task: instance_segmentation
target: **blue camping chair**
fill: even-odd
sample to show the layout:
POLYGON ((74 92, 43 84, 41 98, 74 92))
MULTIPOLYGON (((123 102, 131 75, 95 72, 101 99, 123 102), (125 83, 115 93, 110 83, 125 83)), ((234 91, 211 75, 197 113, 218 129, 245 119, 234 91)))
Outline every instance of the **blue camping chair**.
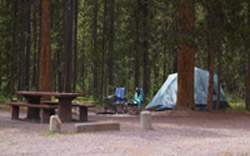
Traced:
POLYGON ((125 96, 126 90, 125 88, 117 88, 119 87, 115 88, 115 94, 111 95, 110 94, 107 98, 106 96, 106 100, 107 100, 109 105, 111 105, 111 106, 116 113, 117 111, 117 106, 122 106, 122 111, 124 111, 123 109, 123 105, 126 104, 127 100, 125 96))

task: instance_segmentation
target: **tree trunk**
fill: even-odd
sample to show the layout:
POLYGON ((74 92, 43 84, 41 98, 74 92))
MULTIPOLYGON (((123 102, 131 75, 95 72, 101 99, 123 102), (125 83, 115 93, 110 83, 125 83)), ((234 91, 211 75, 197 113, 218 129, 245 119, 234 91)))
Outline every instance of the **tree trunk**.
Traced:
POLYGON ((77 75, 77 63, 78 65, 77 56, 78 56, 77 53, 77 40, 78 24, 78 0, 75 0, 74 5, 75 13, 74 30, 74 76, 73 85, 73 89, 74 93, 76 91, 77 75))
MULTIPOLYGON (((170 50, 168 50, 167 40, 168 36, 166 33, 164 33, 162 41, 163 47, 163 77, 162 81, 163 80, 162 82, 164 83, 166 79, 167 75, 167 63, 171 64, 170 63, 170 58, 169 56, 167 60, 167 56, 168 52, 170 55, 170 50)), ((162 30, 162 31, 167 30, 168 25, 168 21, 166 21, 164 25, 163 23, 162 30)), ((172 65, 168 65, 168 70, 171 66, 172 65)))
MULTIPOLYGON (((218 36, 217 46, 218 50, 218 65, 219 63, 218 70, 218 75, 217 90, 217 94, 216 109, 219 109, 220 107, 220 103, 221 93, 220 91, 221 87, 221 83, 222 67, 222 59, 223 51, 222 46, 223 36, 224 35, 220 34, 218 36)), ((218 25, 220 31, 223 31, 224 20, 224 16, 222 10, 222 4, 218 3, 218 5, 216 9, 217 9, 218 13, 219 17, 218 15, 217 21, 218 25)))
MULTIPOLYGON (((194 109, 195 106, 194 95, 194 50, 193 41, 189 40, 185 42, 180 44, 178 51, 178 85, 177 98, 177 102, 176 109, 179 110, 189 110, 194 109)), ((181 38, 185 38, 189 33, 193 31, 193 28, 195 20, 195 13, 194 2, 191 0, 181 0, 181 5, 179 9, 179 23, 178 27, 179 33, 181 38)))
MULTIPOLYGON (((165 80, 164 78, 163 83, 166 81, 167 77, 167 72, 169 76, 170 73, 173 73, 173 64, 171 61, 172 56, 171 58, 173 52, 169 51, 171 50, 169 49, 168 53, 167 53, 169 57, 168 56, 168 60, 165 61, 169 63, 167 63, 168 69, 167 67, 166 71, 165 80)), ((177 68, 176 71, 177 73, 177 68)), ((177 55, 177 52, 176 53, 177 55)))
POLYGON ((63 85, 62 74, 63 76, 62 71, 61 65, 62 63, 62 58, 61 53, 59 50, 57 53, 57 62, 59 66, 59 68, 57 71, 58 78, 57 76, 58 80, 58 91, 61 92, 63 91, 63 85))
POLYGON ((58 53, 54 52, 52 54, 53 61, 51 62, 53 62, 52 67, 51 80, 52 82, 51 91, 57 91, 57 85, 58 87, 57 82, 58 84, 57 79, 57 71, 56 64, 57 66, 56 62, 57 54, 58 53))
MULTIPOLYGON (((171 51, 169 49, 170 46, 167 44, 168 34, 166 33, 164 33, 162 37, 163 37, 162 39, 163 55, 163 77, 162 82, 164 83, 167 77, 167 71, 172 71, 171 70, 171 56, 170 58, 171 51), (168 56, 167 58, 167 54, 169 54, 168 56), (167 65, 168 63, 168 67, 167 65)), ((168 28, 169 23, 167 19, 166 21, 162 26, 162 31, 164 31, 168 29, 168 28)), ((170 73, 172 72, 168 72, 170 73)))
POLYGON ((248 65, 247 80, 247 85, 245 98, 246 108, 247 111, 250 111, 250 48, 248 48, 248 65))
POLYGON ((104 83, 104 96, 107 96, 109 92, 108 89, 108 74, 105 74, 104 83))
POLYGON ((220 91, 221 83, 222 67, 222 50, 221 43, 219 40, 218 44, 220 45, 217 45, 221 47, 218 48, 218 64, 219 62, 218 70, 218 74, 217 89, 217 98, 216 105, 216 109, 219 109, 220 107, 220 101, 221 93, 220 91))
POLYGON ((210 44, 210 38, 208 38, 207 41, 207 68, 209 72, 210 70, 211 58, 211 54, 210 47, 211 49, 210 44))
POLYGON ((208 96, 207 101, 207 110, 212 110, 213 103, 214 87, 213 88, 214 84, 214 70, 215 58, 214 54, 215 56, 215 39, 212 35, 211 40, 211 56, 210 63, 209 78, 208 96))
POLYGON ((108 66, 109 82, 109 94, 113 92, 114 78, 113 72, 114 68, 113 70, 114 63, 113 61, 114 57, 112 56, 114 56, 113 52, 114 54, 113 48, 114 50, 114 0, 110 0, 110 20, 109 25, 110 23, 109 28, 109 49, 108 66))
POLYGON ((139 68, 140 61, 139 56, 140 58, 140 50, 139 45, 140 45, 139 41, 140 31, 139 33, 140 29, 140 19, 139 15, 141 4, 141 0, 137 0, 136 5, 136 12, 137 12, 135 16, 135 22, 136 26, 135 27, 136 31, 135 38, 135 43, 134 48, 135 46, 134 57, 135 62, 134 67, 134 84, 135 86, 133 87, 139 87, 140 85, 139 81, 140 77, 139 78, 140 74, 140 66, 139 68))
MULTIPOLYGON (((15 0, 14 3, 14 8, 13 15, 14 19, 13 24, 12 41, 12 55, 11 53, 12 58, 15 58, 16 52, 16 23, 17 11, 17 7, 18 3, 17 0, 15 0)), ((14 83, 15 63, 16 60, 14 59, 12 59, 10 67, 10 100, 12 101, 14 93, 14 83)))
MULTIPOLYGON (((80 54, 81 58, 81 62, 82 62, 80 67, 81 67, 80 73, 81 77, 81 88, 84 93, 86 91, 85 80, 85 70, 86 72, 85 67, 85 49, 86 45, 85 43, 86 33, 86 29, 83 30, 83 31, 83 36, 82 36, 83 38, 81 43, 82 45, 81 56, 80 54)), ((82 17, 83 22, 82 24, 84 27, 85 28, 85 22, 86 18, 85 17, 86 13, 84 11, 83 15, 83 19, 82 17)), ((85 7, 86 4, 85 3, 87 2, 84 2, 84 9, 85 7)))
POLYGON ((95 99, 97 99, 98 95, 98 62, 99 64, 98 60, 98 56, 97 41, 97 22, 98 18, 97 20, 98 12, 98 2, 99 1, 95 0, 94 12, 94 16, 93 21, 94 21, 93 30, 93 42, 94 40, 93 47, 94 45, 93 49, 94 61, 93 60, 94 66, 93 76, 94 80, 93 83, 94 91, 93 89, 94 93, 94 95, 93 93, 95 99))
MULTIPOLYGON (((163 59, 164 59, 163 62, 163 84, 165 82, 167 75, 167 68, 166 67, 167 63, 167 59, 166 54, 167 56, 167 51, 166 46, 164 46, 163 59)), ((166 43, 165 42, 165 44, 166 44, 166 43)))
POLYGON ((173 55, 174 59, 173 68, 173 73, 179 72, 178 71, 178 52, 175 47, 174 49, 173 47, 173 55))
MULTIPOLYGON (((156 94, 159 88, 158 89, 159 79, 158 81, 159 77, 159 72, 160 70, 158 65, 156 64, 158 63, 155 63, 153 68, 154 70, 154 87, 153 91, 154 95, 156 94)), ((159 60, 161 60, 159 58, 159 54, 156 50, 154 53, 154 59, 159 60)))
MULTIPOLYGON (((41 38, 42 34, 41 36, 42 30, 42 23, 40 19, 39 21, 39 28, 38 43, 38 47, 37 52, 38 50, 38 55, 37 60, 39 61, 41 60, 41 38)), ((37 67, 37 71, 36 86, 36 91, 39 91, 40 83, 41 76, 40 78, 41 71, 41 67, 40 62, 38 63, 37 67)), ((41 16, 39 13, 39 17, 41 20, 41 16)))
POLYGON ((72 90, 72 39, 73 15, 73 0, 66 0, 65 3, 65 43, 64 47, 65 51, 65 63, 64 80, 64 88, 65 92, 71 92, 72 90))
POLYGON ((145 95, 146 96, 148 95, 149 91, 149 78, 150 74, 149 76, 148 63, 148 28, 147 24, 148 12, 148 1, 146 0, 144 0, 144 3, 142 7, 143 9, 142 8, 143 14, 143 28, 144 26, 143 33, 143 87, 145 95))
MULTIPOLYGON (((85 92, 86 87, 85 86, 85 63, 84 65, 85 59, 85 51, 83 48, 82 52, 81 61, 82 61, 80 73, 81 77, 81 86, 82 92, 85 92)), ((85 46, 84 41, 82 43, 83 46, 85 46)))
POLYGON ((106 41, 106 22, 107 6, 107 0, 104 0, 104 6, 103 19, 103 23, 102 38, 102 47, 101 62, 101 80, 100 89, 101 99, 103 96, 103 92, 104 80, 105 60, 105 55, 106 45, 105 47, 106 41))
POLYGON ((51 50, 50 45, 51 41, 50 36, 50 0, 42 0, 42 9, 41 34, 41 91, 50 91, 51 89, 51 50))
MULTIPOLYGON (((171 51, 170 54, 172 53, 172 55, 174 60, 172 65, 173 67, 172 66, 172 71, 173 73, 177 73, 178 71, 178 50, 175 46, 175 45, 171 47, 172 52, 171 51)), ((176 15, 177 14, 178 14, 179 5, 180 1, 172 1, 172 3, 174 10, 171 16, 174 21, 175 21, 176 15)), ((179 33, 178 26, 178 21, 176 21, 173 25, 173 32, 177 34, 179 33)))
MULTIPOLYGON (((22 8, 21 6, 22 12, 22 31, 20 37, 20 41, 19 41, 21 44, 19 60, 19 79, 18 90, 23 90, 24 88, 23 89, 24 83, 24 75, 25 71, 23 67, 24 67, 25 58, 24 60, 25 52, 25 29, 26 25, 25 20, 25 8, 26 4, 24 0, 21 3, 22 8)), ((19 100, 21 100, 21 98, 19 95, 19 100)))
MULTIPOLYGON (((246 110, 249 111, 250 111, 250 47, 248 43, 246 46, 247 47, 246 50, 248 57, 248 62, 247 60, 248 65, 247 80, 246 85, 247 83, 246 91, 245 100, 246 110)), ((248 2, 248 17, 247 15, 248 26, 250 29, 250 2, 248 2)))
POLYGON ((31 29, 30 25, 31 21, 31 1, 29 0, 27 0, 27 7, 26 5, 27 9, 26 15, 27 25, 26 30, 27 34, 26 49, 26 64, 25 71, 26 69, 25 74, 25 89, 28 90, 29 90, 30 73, 30 57, 31 41, 31 29))
POLYGON ((214 11, 209 13, 208 22, 208 28, 210 31, 210 36, 211 50, 210 54, 211 56, 210 60, 209 79, 208 97, 207 102, 207 109, 212 111, 213 101, 214 92, 215 94, 217 92, 217 100, 216 107, 219 108, 220 98, 220 87, 221 65, 222 49, 221 44, 222 36, 220 35, 218 35, 213 32, 215 28, 220 28, 223 23, 223 19, 221 9, 222 11, 221 4, 220 5, 219 2, 214 5, 212 5, 211 9, 209 9, 214 11), (217 86, 218 88, 216 92, 215 92, 214 88, 214 71, 215 57, 216 49, 219 53, 218 54, 219 67, 218 78, 217 86))
POLYGON ((33 17, 32 16, 33 20, 33 42, 34 40, 33 47, 33 68, 32 73, 33 71, 32 77, 33 75, 32 80, 32 87, 36 88, 34 87, 36 87, 37 79, 37 67, 40 65, 36 62, 38 62, 37 59, 38 55, 37 46, 37 8, 36 4, 33 3, 32 15, 33 17))

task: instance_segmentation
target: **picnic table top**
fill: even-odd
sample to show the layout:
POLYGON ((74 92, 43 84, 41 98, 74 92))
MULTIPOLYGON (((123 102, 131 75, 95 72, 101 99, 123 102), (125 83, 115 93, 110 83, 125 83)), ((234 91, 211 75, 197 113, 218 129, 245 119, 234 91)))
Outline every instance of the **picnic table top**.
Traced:
POLYGON ((16 93, 17 95, 32 96, 48 96, 63 97, 72 97, 85 96, 85 94, 83 93, 64 93, 52 92, 36 91, 17 91, 16 93))

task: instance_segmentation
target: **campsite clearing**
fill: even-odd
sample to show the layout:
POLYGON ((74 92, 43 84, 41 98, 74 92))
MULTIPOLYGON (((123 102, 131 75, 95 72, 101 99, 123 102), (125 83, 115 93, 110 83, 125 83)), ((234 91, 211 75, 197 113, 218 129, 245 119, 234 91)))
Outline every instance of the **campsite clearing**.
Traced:
MULTIPOLYGON (((123 115, 119 114, 113 115, 97 115, 93 112, 90 112, 89 121, 111 121, 120 122, 121 126, 121 131, 115 131, 83 133, 73 133, 75 123, 64 123, 62 129, 64 134, 48 134, 48 124, 41 124, 9 119, 9 112, 4 110, 0 110, 0 151, 1 155, 27 155, 31 156, 48 155, 61 155, 70 156, 74 155, 97 156, 101 155, 112 156, 118 156, 122 155, 129 156, 141 156, 139 155, 149 156, 158 155, 156 156, 199 155, 215 156, 239 155, 250 156, 250 114, 217 112, 206 112, 202 111, 184 112, 169 111, 152 113, 153 126, 154 130, 140 130, 139 116, 123 115)), ((24 111, 19 114, 25 116, 24 111)))

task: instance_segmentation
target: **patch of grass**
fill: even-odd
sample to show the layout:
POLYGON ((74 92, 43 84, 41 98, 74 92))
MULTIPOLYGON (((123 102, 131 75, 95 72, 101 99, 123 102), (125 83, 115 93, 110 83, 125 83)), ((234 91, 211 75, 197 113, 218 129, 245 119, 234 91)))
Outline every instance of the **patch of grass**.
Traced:
POLYGON ((99 106, 103 105, 103 103, 104 101, 95 100, 91 98, 89 98, 83 97, 85 98, 80 97, 75 100, 74 101, 74 102, 79 103, 93 104, 97 106, 99 106))
POLYGON ((41 132, 41 136, 53 136, 66 135, 70 133, 68 131, 64 131, 61 133, 54 132, 48 130, 44 131, 42 134, 41 132))
POLYGON ((10 107, 4 103, 6 102, 4 101, 8 101, 10 99, 6 99, 0 98, 0 111, 1 109, 4 110, 8 110, 10 107))
POLYGON ((66 135, 71 134, 67 131, 64 131, 60 134, 66 135))
POLYGON ((230 107, 232 108, 227 108, 226 111, 229 112, 245 112, 245 104, 243 100, 240 100, 236 101, 229 101, 230 107))
POLYGON ((5 105, 0 105, 0 109, 7 110, 9 109, 9 106, 5 105))
POLYGON ((53 136, 61 134, 59 133, 53 132, 48 130, 45 131, 40 135, 45 136, 53 136))
POLYGON ((6 108, 5 101, 1 99, 0 100, 0 109, 5 109, 6 108))
POLYGON ((10 145, 16 145, 19 144, 15 141, 10 141, 10 145))
POLYGON ((91 98, 87 97, 77 97, 77 99, 84 101, 87 101, 91 98))

